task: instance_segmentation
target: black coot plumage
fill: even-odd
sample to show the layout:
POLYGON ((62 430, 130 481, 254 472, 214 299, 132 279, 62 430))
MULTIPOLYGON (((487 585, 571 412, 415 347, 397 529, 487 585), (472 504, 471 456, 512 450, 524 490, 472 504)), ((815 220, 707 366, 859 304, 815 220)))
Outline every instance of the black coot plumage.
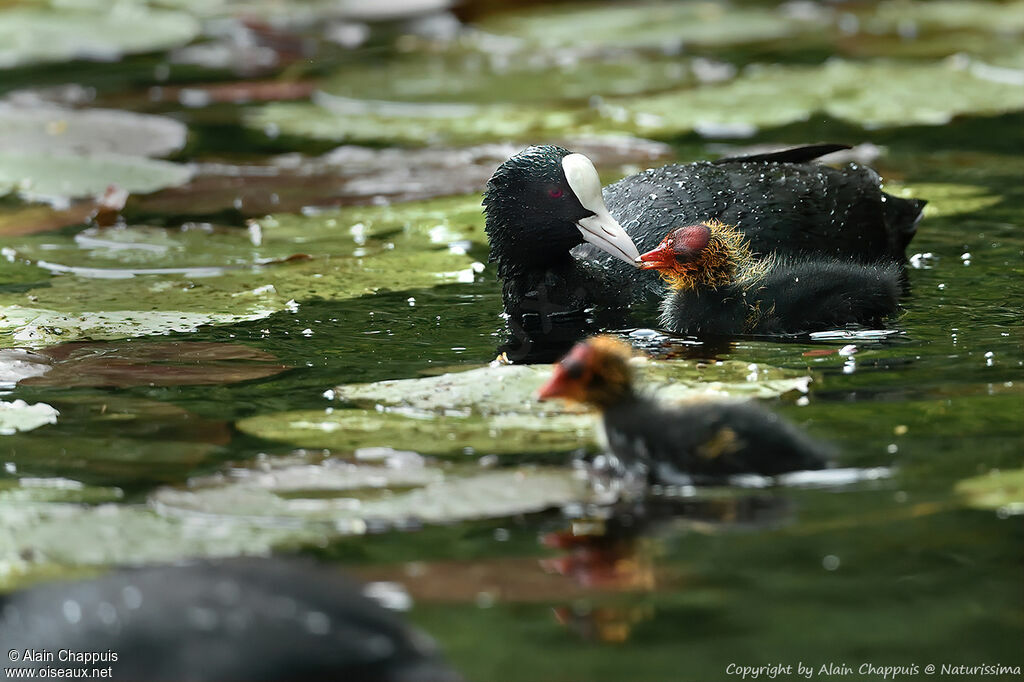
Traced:
POLYGON ((363 587, 333 571, 306 562, 262 559, 241 559, 120 570, 96 579, 77 582, 45 584, 4 596, 0 607, 0 641, 20 655, 24 650, 92 652, 99 660, 50 661, 22 660, 17 665, 25 667, 65 667, 109 671, 115 680, 183 682, 187 681, 356 680, 368 682, 436 682, 462 679, 438 659, 431 640, 406 625, 402 619, 363 594, 363 587))
POLYGON ((552 378, 537 392, 540 400, 560 398, 591 405, 601 410, 608 445, 613 454, 628 467, 644 466, 654 481, 672 483, 681 473, 696 479, 716 479, 737 474, 777 475, 791 471, 823 468, 830 451, 775 414, 749 402, 705 402, 676 407, 664 406, 635 390, 630 362, 631 350, 629 346, 611 337, 597 336, 577 344, 555 368, 552 378))
POLYGON ((751 253, 747 240, 736 228, 716 221, 672 229, 658 247, 640 256, 641 268, 658 270, 667 283, 669 291, 661 306, 660 327, 677 333, 723 335, 752 334, 795 334, 841 328, 848 325, 879 326, 883 320, 897 312, 902 288, 902 266, 892 261, 875 264, 865 264, 818 256, 758 256, 751 253))
POLYGON ((503 303, 514 331, 541 332, 560 316, 576 317, 595 305, 616 308, 658 297, 663 290, 655 276, 636 271, 635 252, 652 249, 672 227, 712 220, 738 225, 757 253, 814 254, 868 263, 883 261, 904 262, 904 250, 912 238, 925 201, 893 197, 881 191, 879 176, 870 168, 854 163, 838 169, 811 162, 820 155, 845 148, 841 145, 817 145, 768 154, 666 166, 629 176, 602 190, 596 170, 587 158, 556 146, 532 146, 504 162, 489 180, 483 201, 492 258, 503 281, 503 303))

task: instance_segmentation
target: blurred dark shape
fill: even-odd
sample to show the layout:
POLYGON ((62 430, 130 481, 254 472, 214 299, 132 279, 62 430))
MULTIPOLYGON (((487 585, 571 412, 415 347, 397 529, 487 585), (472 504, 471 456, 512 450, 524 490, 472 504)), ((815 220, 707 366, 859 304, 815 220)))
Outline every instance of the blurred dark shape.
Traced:
POLYGON ((20 661, 18 665, 37 669, 71 667, 99 671, 110 668, 114 680, 187 682, 281 680, 358 680, 362 682, 441 682, 461 679, 438 658, 433 642, 365 595, 362 585, 311 563, 285 560, 239 559, 121 570, 94 580, 41 585, 4 597, 0 619, 0 640, 12 651, 91 652, 103 660, 90 662, 20 661))

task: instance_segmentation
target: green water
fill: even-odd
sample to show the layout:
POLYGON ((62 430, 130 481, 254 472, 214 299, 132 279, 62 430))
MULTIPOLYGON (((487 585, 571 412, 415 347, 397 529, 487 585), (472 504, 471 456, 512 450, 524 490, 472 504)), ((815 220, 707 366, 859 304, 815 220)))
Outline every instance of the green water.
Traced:
MULTIPOLYGON (((90 228, 83 217, 48 230, 25 230, 30 202, 11 193, 0 204, 0 242, 16 254, 0 261, 0 316, 25 308, 46 312, 28 336, 24 320, 0 323, 0 348, 31 348, 50 357, 51 373, 4 388, 0 400, 48 404, 60 412, 53 424, 0 436, 0 583, 12 587, 54 576, 91 574, 115 563, 243 553, 310 554, 369 579, 400 580, 415 600, 409 618, 437 638, 450 661, 473 680, 705 680, 731 677, 726 667, 768 665, 849 666, 845 679, 883 679, 860 666, 918 666, 900 679, 925 677, 925 665, 1024 664, 1020 519, 1024 400, 1024 179, 1019 40, 1024 29, 1024 6, 980 3, 967 20, 949 3, 862 3, 799 21, 765 5, 694 5, 696 14, 664 18, 666 35, 685 35, 683 50, 665 49, 659 32, 591 5, 509 11, 470 2, 458 14, 482 31, 456 42, 408 38, 408 25, 375 25, 368 43, 355 51, 327 44, 314 26, 281 30, 280 63, 252 77, 306 82, 348 98, 489 107, 452 118, 314 111, 308 101, 187 106, 154 96, 151 88, 239 81, 230 69, 175 64, 165 82, 154 75, 168 53, 127 56, 116 62, 24 63, 0 71, 0 92, 74 82, 96 89, 92 105, 168 115, 188 125, 188 143, 169 158, 177 163, 270 164, 274 153, 298 153, 307 171, 247 181, 259 188, 239 207, 233 200, 244 184, 215 189, 199 184, 129 198, 122 227, 90 228), (419 197, 455 194, 458 198, 367 207, 399 177, 353 164, 342 170, 313 167, 313 157, 345 142, 399 150, 383 170, 422 166, 402 145, 440 149, 496 140, 523 143, 611 133, 643 134, 668 143, 664 155, 650 162, 635 150, 596 159, 607 182, 652 163, 708 158, 741 146, 826 140, 883 147, 873 162, 892 190, 931 201, 908 254, 932 254, 914 261, 897 335, 883 340, 741 340, 714 347, 663 337, 649 351, 679 368, 731 360, 813 377, 807 395, 793 390, 763 402, 837 448, 840 466, 890 469, 882 478, 826 488, 718 489, 686 499, 655 495, 647 518, 616 542, 570 551, 540 542, 571 524, 560 510, 497 516, 484 504, 462 519, 345 537, 300 514, 298 526, 265 527, 224 516, 227 539, 195 533, 155 502, 206 477, 295 456, 296 441, 259 439, 243 420, 299 410, 347 409, 323 395, 337 386, 439 375, 487 364, 503 338, 499 282, 491 269, 472 270, 487 257, 476 193, 487 174, 463 177, 459 162, 425 173, 452 179, 419 197), (573 54, 582 67, 545 64, 496 76, 479 65, 487 34, 525 36, 526 50, 594 49, 573 54), (787 104, 776 111, 743 84, 748 63, 813 71, 805 94, 783 73, 787 104), (999 70, 997 79, 943 89, 943 79, 914 69, 943 67, 957 53, 999 70), (583 92, 603 93, 614 106, 661 112, 659 124, 643 126, 593 108, 583 92), (834 56, 872 68, 881 93, 818 68, 834 56), (708 119, 754 126, 744 139, 693 131, 692 106, 708 119), (737 68, 724 84, 698 84, 690 63, 694 57, 737 68), (130 280, 59 273, 51 265, 137 272, 130 280), (320 46, 315 59, 296 58, 287 48, 303 36, 320 46), (342 190, 335 176, 378 182, 370 191, 342 190), (142 273, 146 268, 229 268, 221 273, 142 273), (573 19, 590 30, 568 30, 556 15, 573 10, 573 19), (128 311, 129 322, 95 321, 110 311, 128 311), (313 260, 264 264, 304 253, 313 260), (260 223, 262 240, 254 240, 248 218, 260 223), (827 80, 829 106, 815 102, 827 80), (297 218, 305 205, 329 207, 297 218)), ((503 453, 498 468, 542 464, 564 470, 570 452, 503 453)), ((427 464, 450 474, 479 469, 475 452, 427 464)), ((298 457, 347 459, 352 452, 310 449, 298 457)), ((345 494, 329 490, 279 495, 314 500, 345 494)), ((394 482, 385 489, 398 496, 410 488, 394 482)))

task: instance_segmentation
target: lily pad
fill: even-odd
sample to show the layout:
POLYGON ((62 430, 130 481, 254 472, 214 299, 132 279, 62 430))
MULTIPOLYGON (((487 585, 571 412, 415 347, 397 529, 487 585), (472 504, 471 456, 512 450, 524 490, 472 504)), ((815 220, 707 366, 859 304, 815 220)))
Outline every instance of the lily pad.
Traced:
POLYGON ((183 165, 143 157, 113 154, 96 154, 87 156, 59 153, 31 153, 2 151, 0 155, 0 194, 15 191, 25 199, 61 203, 70 198, 101 195, 109 185, 113 184, 130 193, 145 193, 187 182, 191 176, 191 169, 183 165))
MULTIPOLYGON (((521 149, 519 145, 487 144, 477 146, 420 149, 398 148, 376 148, 346 145, 314 159, 294 154, 280 156, 267 165, 231 166, 220 164, 197 164, 195 177, 188 184, 134 199, 131 204, 134 213, 209 216, 227 212, 256 217, 270 213, 297 212, 312 206, 325 207, 380 202, 382 198, 395 203, 477 192, 481 192, 496 167, 521 149)), ((648 164, 672 157, 672 149, 664 144, 629 136, 566 138, 554 142, 587 155, 599 169, 635 164, 648 164)), ((5 229, 0 215, 0 234, 5 229)))
POLYGON ((986 510, 994 510, 1004 516, 1024 514, 1024 469, 994 470, 982 475, 960 481, 954 487, 954 491, 968 507, 986 510))
POLYGON ((50 401, 60 413, 60 419, 44 430, 21 432, 0 437, 0 460, 14 468, 19 476, 42 477, 72 477, 83 483, 136 489, 161 484, 184 482, 198 467, 208 467, 223 457, 225 445, 230 442, 232 432, 228 422, 203 418, 179 407, 134 396, 120 396, 108 393, 56 396, 50 401))
POLYGON ((1017 1, 1005 2, 993 2, 979 1, 964 3, 951 0, 930 0, 926 3, 906 0, 890 0, 876 4, 864 18, 865 28, 870 31, 907 29, 912 26, 914 31, 927 30, 977 31, 999 34, 1012 34, 1024 32, 1024 2, 1017 1))
POLYGON ((388 290, 427 287, 447 282, 472 281, 484 266, 467 253, 472 244, 485 241, 478 195, 399 206, 353 208, 307 216, 279 216, 260 219, 247 230, 165 230, 141 227, 86 231, 77 235, 27 237, 3 252, 11 261, 61 274, 42 286, 17 293, 0 293, 0 345, 43 345, 86 338, 95 340, 193 330, 202 325, 259 319, 313 297, 337 300, 388 290), (316 257, 289 260, 289 256, 312 252, 316 257), (137 309, 125 310, 126 300, 137 309))
POLYGON ((300 466, 304 477, 309 475, 306 465, 277 465, 273 467, 273 474, 237 472, 231 480, 215 483, 194 481, 188 490, 165 488, 152 494, 150 504, 165 516, 233 519, 261 526, 303 526, 314 524, 345 534, 363 532, 368 525, 406 525, 411 522, 446 523, 485 518, 496 518, 538 511, 584 500, 587 496, 586 482, 571 469, 525 468, 482 472, 476 467, 461 472, 443 471, 430 467, 408 471, 360 465, 322 468, 320 474, 327 477, 304 495, 274 486, 275 477, 288 477, 290 467, 300 466))
POLYGON ((924 210, 925 217, 943 217, 978 212, 1003 201, 1003 197, 992 193, 988 188, 979 186, 945 183, 915 183, 911 187, 892 182, 886 182, 884 188, 886 192, 903 197, 927 197, 928 203, 924 210))
MULTIPOLYGON (((388 446, 436 455, 539 454, 570 451, 581 446, 596 446, 596 417, 558 403, 538 405, 532 395, 551 373, 548 366, 504 366, 482 368, 439 376, 336 387, 336 398, 373 409, 335 409, 295 411, 255 416, 237 423, 239 430, 267 439, 282 441, 305 448, 328 448, 336 452, 351 452, 363 447, 388 446)), ((659 399, 676 403, 699 398, 728 399, 775 396, 791 390, 806 391, 809 378, 800 373, 730 361, 704 367, 688 362, 651 363, 645 373, 647 382, 667 382, 656 389, 659 399)))
POLYGON ((56 423, 59 412, 51 406, 45 403, 29 404, 22 400, 16 400, 11 402, 0 401, 0 436, 9 435, 19 431, 29 431, 48 424, 56 423))
POLYGON ((79 154, 115 154, 139 156, 163 156, 179 150, 184 146, 187 134, 187 126, 171 118, 109 109, 90 109, 76 110, 47 105, 22 106, 0 102, 0 146, 5 152, 79 154))
POLYGON ((411 145, 444 144, 465 144, 481 142, 545 138, 573 133, 624 132, 629 131, 600 120, 595 111, 580 107, 565 108, 499 104, 429 104, 356 100, 320 93, 312 103, 274 103, 248 110, 244 116, 244 124, 273 136, 284 134, 341 142, 406 144, 411 145))
POLYGON ((672 135, 696 130, 711 133, 731 129, 736 134, 752 134, 757 128, 779 126, 807 119, 819 112, 867 127, 944 124, 957 115, 999 114, 1024 108, 1024 88, 1009 89, 1003 84, 980 78, 954 60, 936 64, 892 63, 882 61, 858 63, 835 60, 818 67, 764 66, 752 67, 734 81, 666 95, 626 100, 608 105, 608 112, 618 115, 619 107, 630 116, 642 134, 672 135), (948 92, 957 92, 957 97, 949 97, 948 92), (944 83, 942 88, 934 87, 937 82, 944 83))
MULTIPOLYGON (((505 103, 522 104, 574 101, 585 102, 595 96, 622 96, 661 91, 689 84, 697 80, 687 61, 676 58, 618 54, 612 59, 589 59, 576 61, 568 67, 555 56, 534 54, 526 58, 508 59, 505 55, 491 56, 480 53, 450 51, 442 54, 418 54, 375 64, 358 63, 340 70, 322 84, 321 89, 328 94, 357 101, 378 101, 397 100, 410 103, 428 103, 424 111, 444 111, 435 104, 441 102, 471 104, 505 103)), ((414 116, 416 107, 406 107, 414 116)))
MULTIPOLYGON (((297 497, 294 492, 266 486, 267 477, 257 472, 225 480, 206 479, 187 490, 164 488, 152 494, 148 507, 107 503, 93 505, 80 503, 120 497, 117 489, 70 486, 37 489, 9 482, 0 482, 0 586, 9 586, 33 575, 115 564, 177 561, 185 558, 257 555, 318 543, 341 535, 365 532, 368 524, 400 526, 415 522, 444 523, 529 513, 587 499, 584 483, 570 470, 529 468, 429 476, 411 490, 376 488, 381 494, 375 499, 359 499, 349 483, 362 484, 367 473, 355 468, 347 484, 343 474, 335 474, 328 485, 306 498, 297 497), (332 490, 350 499, 324 497, 324 492, 332 490)), ((278 475, 287 477, 290 466, 307 467, 290 460, 274 468, 278 475)), ((375 477, 387 476, 386 469, 367 467, 375 477)))
MULTIPOLYGON (((403 413, 414 411, 438 414, 471 414, 491 416, 513 413, 529 414, 539 412, 533 393, 551 376, 550 366, 512 366, 484 367, 439 376, 340 386, 334 389, 336 399, 357 404, 374 403, 376 407, 401 408, 403 413)), ((641 384, 654 387, 659 399, 669 402, 682 402, 699 397, 767 398, 793 390, 806 391, 810 378, 803 373, 733 360, 710 364, 682 361, 642 362, 638 368, 641 384)), ((554 402, 544 407, 544 413, 566 412, 554 402)))
POLYGON ((605 4, 571 5, 503 14, 482 23, 480 27, 483 31, 521 40, 534 49, 571 46, 578 48, 601 49, 626 47, 655 49, 676 48, 688 44, 703 45, 726 45, 786 37, 803 30, 822 26, 823 22, 812 17, 801 19, 768 9, 734 7, 706 2, 662 2, 612 6, 605 4))
POLYGON ((50 358, 53 365, 48 373, 22 380, 21 385, 75 387, 83 386, 106 387, 199 385, 218 385, 263 378, 282 372, 289 367, 275 362, 276 358, 268 353, 239 344, 192 342, 153 342, 149 343, 71 343, 46 348, 41 354, 50 358))
POLYGON ((329 409, 325 410, 305 410, 276 413, 248 418, 236 423, 240 430, 251 435, 308 448, 328 448, 335 452, 353 452, 357 449, 386 446, 417 451, 422 454, 446 456, 500 454, 539 454, 570 451, 592 440, 595 419, 589 415, 561 415, 544 419, 525 418, 521 415, 501 415, 490 418, 447 416, 436 417, 408 416, 400 413, 369 410, 329 409))
POLYGON ((0 345, 6 340, 11 345, 44 346, 85 337, 95 339, 113 339, 154 334, 168 334, 174 332, 191 332, 206 324, 223 324, 263 318, 271 314, 274 310, 266 310, 241 314, 188 312, 182 311, 151 311, 115 310, 100 312, 67 313, 51 310, 12 305, 0 307, 0 345))
POLYGON ((0 69, 42 62, 57 62, 75 59, 115 60, 124 54, 157 51, 188 43, 200 33, 200 23, 187 13, 153 9, 141 4, 119 3, 105 3, 95 11, 79 10, 63 7, 26 7, 0 10, 0 69))

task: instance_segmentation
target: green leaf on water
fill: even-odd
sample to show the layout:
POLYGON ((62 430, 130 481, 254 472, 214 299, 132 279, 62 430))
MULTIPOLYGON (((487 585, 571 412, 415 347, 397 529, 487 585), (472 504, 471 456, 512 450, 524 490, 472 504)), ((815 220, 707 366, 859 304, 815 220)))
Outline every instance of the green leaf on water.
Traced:
POLYGON ((943 217, 978 212, 1003 201, 1004 197, 992 193, 987 187, 946 183, 915 183, 908 185, 887 181, 884 186, 886 192, 902 197, 910 198, 914 197, 927 199, 928 203, 924 210, 924 217, 943 217))
POLYGON ((628 4, 615 6, 600 4, 561 6, 542 9, 532 7, 517 13, 505 13, 483 22, 480 27, 485 32, 518 39, 532 48, 541 50, 567 46, 581 48, 648 48, 654 50, 689 45, 725 45, 780 38, 823 25, 822 19, 797 19, 782 12, 768 9, 731 7, 709 2, 658 3, 628 4))
POLYGON ((131 193, 146 193, 187 182, 193 173, 188 166, 137 156, 110 154, 97 154, 84 156, 67 153, 48 152, 36 153, 2 151, 0 155, 0 194, 16 192, 25 199, 58 202, 71 198, 100 195, 112 184, 131 193))
POLYGON ((0 147, 6 152, 17 152, 25 154, 51 153, 84 155, 97 154, 118 154, 136 156, 163 156, 180 150, 186 142, 187 126, 168 117, 108 109, 85 109, 77 110, 42 104, 25 105, 0 102, 0 147))
MULTIPOLYGON (((335 409, 295 411, 255 416, 237 423, 240 431, 306 448, 327 448, 342 454, 372 446, 388 446, 427 454, 455 456, 467 452, 477 455, 564 452, 583 446, 596 446, 596 417, 560 403, 537 404, 533 394, 551 373, 548 366, 502 366, 481 368, 440 376, 336 387, 336 398, 368 409, 335 409)), ((651 362, 642 371, 643 382, 665 402, 683 402, 688 400, 772 397, 791 390, 806 391, 809 378, 801 373, 731 360, 706 366, 691 361, 651 362)))
POLYGON ((1024 90, 978 76, 957 59, 937 64, 900 63, 880 61, 861 63, 833 60, 819 67, 752 66, 734 81, 664 95, 611 102, 606 106, 611 113, 623 112, 632 119, 642 134, 671 135, 695 131, 714 133, 750 134, 759 128, 778 126, 808 119, 818 112, 867 127, 944 124, 957 115, 992 115, 1024 108, 1024 90))
POLYGON ((153 9, 141 4, 118 2, 104 4, 93 11, 63 7, 25 7, 0 10, 0 69, 42 62, 60 62, 78 59, 112 61, 125 54, 158 51, 186 44, 200 33, 200 23, 186 13, 153 9))
POLYGON ((994 510, 1003 515, 1017 515, 1024 514, 1024 469, 1015 469, 1011 470, 993 470, 985 474, 959 481, 954 487, 954 493, 958 495, 966 506, 977 509, 994 510))
POLYGON ((30 235, 6 248, 11 263, 61 273, 41 286, 16 293, 0 293, 0 346, 24 345, 38 346, 88 337, 96 340, 193 330, 204 324, 222 324, 262 318, 314 297, 337 301, 383 291, 428 287, 449 282, 472 281, 484 266, 466 251, 469 246, 485 242, 478 195, 391 206, 350 208, 309 216, 284 215, 258 220, 249 231, 236 229, 205 231, 137 227, 88 230, 76 235, 30 235), (315 257, 284 260, 298 253, 313 253, 315 257))

